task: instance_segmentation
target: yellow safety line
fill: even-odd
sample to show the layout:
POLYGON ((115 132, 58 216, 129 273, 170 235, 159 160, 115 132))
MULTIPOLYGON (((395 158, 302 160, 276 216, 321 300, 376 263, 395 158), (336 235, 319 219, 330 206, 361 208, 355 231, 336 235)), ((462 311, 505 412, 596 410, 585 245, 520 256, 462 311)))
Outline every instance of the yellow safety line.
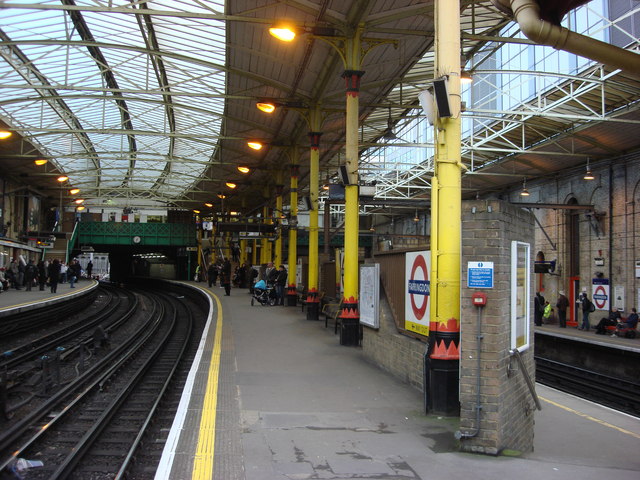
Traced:
POLYGON ((213 473, 217 404, 218 382, 221 352, 222 326, 222 307, 219 299, 215 294, 211 294, 216 301, 218 311, 214 341, 214 346, 211 358, 208 375, 206 392, 202 408, 198 442, 193 465, 192 480, 211 480, 213 473))
POLYGON ((542 400, 550 404, 575 414, 588 420, 590 420, 599 424, 613 429, 636 438, 640 438, 640 434, 635 433, 622 428, 616 426, 604 421, 583 413, 543 397, 538 397, 542 400))

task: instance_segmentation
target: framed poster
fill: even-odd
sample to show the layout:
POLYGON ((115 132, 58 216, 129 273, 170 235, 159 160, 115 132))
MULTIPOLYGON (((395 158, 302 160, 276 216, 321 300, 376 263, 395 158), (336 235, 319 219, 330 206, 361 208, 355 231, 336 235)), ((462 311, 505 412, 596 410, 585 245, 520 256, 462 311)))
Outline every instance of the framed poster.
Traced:
POLYGON ((516 241, 512 241, 511 246, 511 277, 510 281, 511 301, 511 313, 510 317, 511 327, 511 350, 523 351, 529 349, 530 339, 530 323, 529 319, 530 313, 530 244, 516 241))
POLYGON ((373 328, 379 328, 379 304, 380 268, 380 264, 362 264, 360 268, 359 308, 360 312, 360 323, 373 328))

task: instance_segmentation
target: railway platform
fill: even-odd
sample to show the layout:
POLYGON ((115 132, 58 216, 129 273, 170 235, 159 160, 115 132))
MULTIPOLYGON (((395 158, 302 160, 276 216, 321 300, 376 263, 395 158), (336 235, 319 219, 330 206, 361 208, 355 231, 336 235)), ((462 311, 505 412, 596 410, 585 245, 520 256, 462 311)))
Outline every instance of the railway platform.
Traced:
POLYGON ((559 328, 558 325, 552 324, 534 327, 536 334, 540 333, 546 335, 562 338, 566 338, 596 345, 602 345, 623 350, 640 353, 640 335, 635 338, 613 337, 610 335, 600 335, 596 334, 594 329, 587 331, 579 330, 575 327, 559 328))
POLYGON ((0 295, 0 317, 33 308, 40 308, 44 305, 61 302, 84 294, 98 286, 98 282, 94 280, 81 280, 75 283, 75 288, 70 288, 70 283, 62 283, 58 284, 57 293, 51 293, 49 288, 45 287, 45 290, 40 291, 38 286, 33 287, 31 291, 27 291, 24 287, 20 290, 10 289, 3 291, 0 295))
POLYGON ((637 479, 640 474, 640 457, 632 453, 640 450, 640 420, 537 384, 543 410, 536 412, 535 449, 531 453, 506 452, 498 458, 460 453, 453 433, 458 429, 458 419, 424 415, 422 395, 365 360, 358 348, 340 346, 332 329, 324 329, 324 322, 308 321, 298 308, 252 306, 246 290, 233 289, 230 297, 223 296, 219 287, 209 289, 203 284, 192 284, 211 294, 214 310, 199 364, 194 366, 192 386, 172 429, 156 479, 211 478, 229 480, 345 479, 349 478, 404 479, 462 478, 493 479, 503 476, 522 479, 637 479))
MULTIPOLYGON (((491 480, 498 478, 573 480, 636 480, 640 475, 640 419, 592 403, 537 384, 542 410, 535 413, 535 447, 533 452, 505 452, 496 458, 459 452, 455 436, 459 419, 424 415, 422 394, 365 360, 359 348, 340 346, 332 328, 326 329, 323 322, 308 321, 299 308, 251 305, 247 290, 233 289, 228 298, 220 287, 207 288, 205 283, 187 282, 210 297, 210 318, 171 431, 167 432, 166 445, 155 479, 276 480, 315 479, 349 479, 424 480, 438 478, 491 480)), ((71 289, 63 284, 55 296, 45 291, 12 291, 0 295, 0 312, 15 306, 64 298, 71 289)), ((77 288, 92 288, 86 280, 77 288)), ((611 337, 596 340, 615 342, 611 337)))

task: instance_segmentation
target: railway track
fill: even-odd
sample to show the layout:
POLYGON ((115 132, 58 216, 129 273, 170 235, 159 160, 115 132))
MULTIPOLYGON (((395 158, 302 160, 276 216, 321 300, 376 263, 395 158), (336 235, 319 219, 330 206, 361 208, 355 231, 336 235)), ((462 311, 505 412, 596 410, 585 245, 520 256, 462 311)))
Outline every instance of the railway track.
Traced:
POLYGON ((148 464, 159 460, 159 448, 157 458, 147 451, 139 452, 139 446, 149 435, 144 432, 157 427, 152 420, 157 417, 164 419, 173 417, 164 410, 161 399, 182 383, 174 377, 189 361, 184 354, 191 355, 195 350, 193 338, 198 338, 204 321, 194 320, 194 299, 172 287, 170 292, 145 292, 147 317, 127 341, 116 347, 98 363, 75 380, 55 393, 37 409, 0 436, 0 469, 10 468, 18 457, 41 460, 45 466, 29 471, 29 479, 48 478, 123 478, 130 467, 144 472, 154 468, 148 464))
POLYGON ((629 414, 640 417, 640 383, 628 381, 559 362, 536 356, 536 381, 543 384, 592 401, 629 414))

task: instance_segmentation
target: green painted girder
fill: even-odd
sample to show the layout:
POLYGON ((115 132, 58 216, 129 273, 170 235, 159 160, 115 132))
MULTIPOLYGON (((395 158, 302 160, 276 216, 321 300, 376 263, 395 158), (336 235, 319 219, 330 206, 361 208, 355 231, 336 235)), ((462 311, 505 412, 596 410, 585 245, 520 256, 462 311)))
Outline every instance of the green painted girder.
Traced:
POLYGON ((90 245, 94 244, 115 245, 150 246, 197 246, 197 232, 195 224, 161 223, 136 223, 114 222, 80 222, 77 227, 78 237, 78 245, 90 245))

